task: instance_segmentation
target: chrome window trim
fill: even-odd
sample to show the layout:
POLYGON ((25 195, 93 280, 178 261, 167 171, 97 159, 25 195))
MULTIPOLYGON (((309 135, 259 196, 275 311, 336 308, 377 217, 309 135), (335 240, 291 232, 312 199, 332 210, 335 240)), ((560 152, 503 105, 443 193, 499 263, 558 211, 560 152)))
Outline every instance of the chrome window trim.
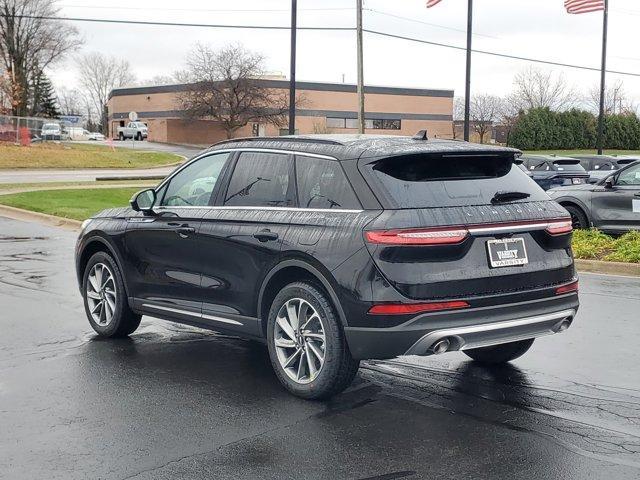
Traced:
POLYGON ((164 211, 169 211, 177 209, 193 209, 216 210, 243 210, 274 211, 297 212, 335 213, 361 213, 365 210, 359 209, 327 209, 313 208, 291 207, 274 207, 252 206, 174 206, 168 207, 162 206, 160 207, 154 207, 153 211, 157 213, 164 211))
POLYGON ((230 319, 222 317, 204 314, 175 308, 145 303, 140 306, 144 307, 149 308, 181 314, 215 321, 235 325, 243 325, 242 323, 235 320, 230 319))
POLYGON ((469 227, 468 230, 470 234, 480 235, 487 234, 501 233, 506 232, 518 232, 536 230, 543 230, 547 228, 552 221, 551 219, 549 222, 531 223, 531 224, 498 226, 484 227, 469 227))

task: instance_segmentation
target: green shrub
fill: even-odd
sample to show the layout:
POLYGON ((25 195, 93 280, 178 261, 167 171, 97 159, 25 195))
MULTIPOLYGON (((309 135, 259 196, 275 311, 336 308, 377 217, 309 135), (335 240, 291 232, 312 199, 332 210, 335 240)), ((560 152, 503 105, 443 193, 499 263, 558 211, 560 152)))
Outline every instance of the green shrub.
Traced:
POLYGON ((574 256, 581 259, 600 259, 614 248, 614 239, 611 237, 595 229, 589 230, 574 230, 572 244, 574 256))
POLYGON ((614 250, 604 257, 605 260, 622 262, 640 263, 640 231, 634 231, 625 234, 618 238, 614 242, 614 250))

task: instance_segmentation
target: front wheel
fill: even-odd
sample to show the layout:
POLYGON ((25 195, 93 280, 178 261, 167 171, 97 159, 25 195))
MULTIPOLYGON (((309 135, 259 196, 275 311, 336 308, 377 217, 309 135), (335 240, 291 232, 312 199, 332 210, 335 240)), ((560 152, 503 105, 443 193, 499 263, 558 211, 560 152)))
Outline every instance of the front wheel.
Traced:
POLYGON ((351 356, 341 325, 334 308, 327 294, 317 286, 304 282, 297 282, 285 286, 274 299, 269 313, 267 329, 268 348, 272 365, 280 382, 293 394, 306 399, 322 399, 331 397, 348 387, 357 373, 359 362, 351 356))
POLYGON ((520 357, 529 350, 535 340, 533 339, 524 340, 492 346, 477 348, 476 349, 464 350, 465 354, 478 362, 488 364, 498 364, 505 363, 520 357))
POLYGON ((578 207, 572 205, 568 205, 564 207, 569 213, 571 217, 572 225, 573 229, 585 229, 589 228, 589 223, 586 214, 578 207))
POLYGON ((103 252, 97 252, 89 259, 84 272, 82 290, 86 314, 90 324, 100 337, 124 337, 134 332, 140 324, 141 316, 133 312, 129 306, 122 276, 117 264, 110 254, 103 252))
POLYGON ((120 141, 124 141, 125 138, 123 133, 121 131, 118 135, 118 137, 120 141))

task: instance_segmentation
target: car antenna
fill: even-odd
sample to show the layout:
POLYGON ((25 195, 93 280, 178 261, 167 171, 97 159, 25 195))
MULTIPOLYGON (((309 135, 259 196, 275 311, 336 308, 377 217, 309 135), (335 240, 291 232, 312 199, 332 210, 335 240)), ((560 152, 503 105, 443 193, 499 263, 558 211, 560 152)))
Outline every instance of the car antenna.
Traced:
POLYGON ((412 138, 415 140, 428 140, 427 131, 426 129, 422 129, 424 130, 419 130, 412 138))

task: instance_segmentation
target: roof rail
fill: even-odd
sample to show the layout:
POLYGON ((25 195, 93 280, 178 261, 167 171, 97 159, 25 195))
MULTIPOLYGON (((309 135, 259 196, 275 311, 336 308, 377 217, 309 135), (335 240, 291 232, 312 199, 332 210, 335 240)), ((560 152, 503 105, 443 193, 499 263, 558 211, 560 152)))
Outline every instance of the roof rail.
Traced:
POLYGON ((316 143, 330 145, 342 145, 344 144, 336 140, 308 137, 286 136, 268 137, 244 137, 217 142, 210 147, 212 147, 217 145, 233 143, 248 142, 271 141, 298 143, 307 143, 312 144, 316 143))

